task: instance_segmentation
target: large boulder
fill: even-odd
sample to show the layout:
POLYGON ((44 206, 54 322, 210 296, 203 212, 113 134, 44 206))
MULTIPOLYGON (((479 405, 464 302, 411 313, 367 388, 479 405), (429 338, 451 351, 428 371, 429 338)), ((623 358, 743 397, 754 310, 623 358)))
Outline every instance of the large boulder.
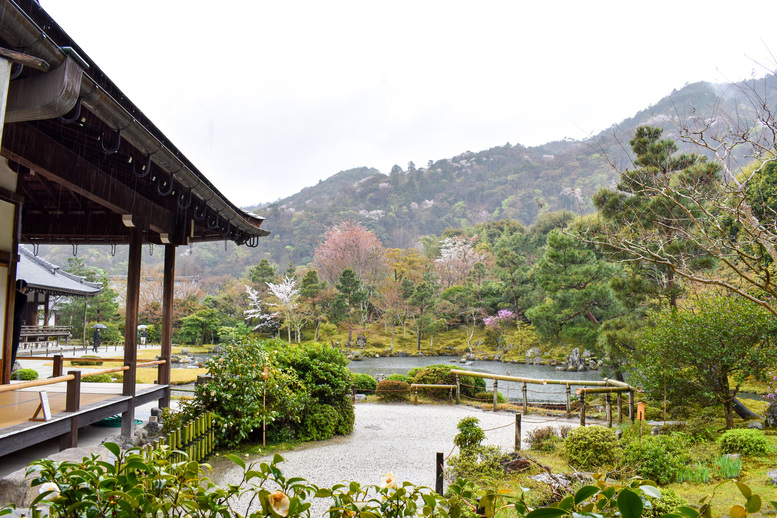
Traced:
POLYGON ((771 403, 767 408, 765 412, 765 416, 764 425, 769 428, 777 428, 777 401, 771 403))

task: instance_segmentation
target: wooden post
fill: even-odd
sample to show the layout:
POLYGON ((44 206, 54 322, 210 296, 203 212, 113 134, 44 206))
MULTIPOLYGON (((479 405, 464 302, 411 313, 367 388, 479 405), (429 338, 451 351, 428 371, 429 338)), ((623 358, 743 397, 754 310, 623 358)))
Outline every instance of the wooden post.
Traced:
POLYGON ((633 423, 635 420, 634 397, 634 393, 633 391, 629 391, 628 395, 629 417, 630 421, 633 423))
POLYGON ((456 405, 460 404, 460 379, 458 374, 455 375, 456 385, 456 405))
POLYGON ((521 451, 521 414, 517 413, 515 415, 515 442, 514 451, 521 451))
POLYGON ((161 408, 170 407, 170 390, 172 347, 172 328, 174 299, 175 265, 176 246, 172 244, 165 244, 163 280, 162 309, 161 336, 161 344, 160 359, 165 360, 166 363, 158 366, 158 372, 157 377, 159 385, 168 385, 168 386, 159 402, 161 408))
POLYGON ((418 405, 418 388, 415 388, 414 393, 414 404, 417 405, 418 405))
POLYGON ((579 399, 580 403, 580 426, 584 427, 585 425, 585 393, 581 391, 579 399))
POLYGON ((443 453, 437 451, 436 456, 436 491, 439 495, 443 496, 443 484, 444 480, 443 477, 444 457, 443 453))
POLYGON ((352 404, 355 404, 356 400, 356 393, 355 386, 353 383, 351 386, 351 392, 352 404))
POLYGON ((140 281, 142 254, 142 230, 134 227, 130 229, 130 241, 129 245, 126 302, 124 364, 128 369, 123 372, 123 396, 130 396, 129 407, 122 415, 121 435, 127 437, 133 436, 134 430, 135 403, 134 398, 136 392, 137 330, 140 281))
POLYGON ((566 413, 569 414, 571 413, 571 388, 569 384, 567 384, 566 387, 566 399, 565 403, 566 413))
POLYGON ((452 406, 453 404, 453 389, 449 389, 449 406, 452 406))
POLYGON ((497 411, 498 399, 498 380, 495 379, 493 383, 493 411, 497 411))
POLYGON ((608 428, 612 428, 613 420, 613 416, 611 400, 611 394, 606 392, 605 397, 606 412, 607 414, 608 428))
MULTIPOLYGON (((71 380, 67 380, 66 399, 66 412, 77 412, 80 408, 80 394, 81 372, 77 370, 75 371, 69 371, 68 374, 75 377, 71 380)), ((59 450, 62 451, 69 448, 73 448, 77 446, 78 437, 79 421, 78 416, 72 416, 69 421, 70 427, 70 431, 60 436, 59 445, 59 450)))
POLYGON ((62 376, 63 368, 63 356, 60 354, 54 356, 53 371, 53 377, 57 377, 62 376))
POLYGON ((527 414, 528 412, 528 408, 527 387, 527 383, 523 381, 522 387, 523 409, 523 414, 527 414))
POLYGON ((622 395, 621 391, 616 394, 616 400, 618 415, 618 423, 622 425, 623 419, 623 412, 622 395))

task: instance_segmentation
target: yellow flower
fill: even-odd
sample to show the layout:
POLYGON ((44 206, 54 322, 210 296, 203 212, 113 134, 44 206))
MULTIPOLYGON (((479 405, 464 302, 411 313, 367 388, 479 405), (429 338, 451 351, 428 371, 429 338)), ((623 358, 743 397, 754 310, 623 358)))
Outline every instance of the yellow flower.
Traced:
POLYGON ((397 489, 397 482, 392 472, 389 472, 382 476, 380 484, 380 488, 384 488, 397 489))
POLYGON ((275 513, 279 515, 284 517, 288 515, 289 505, 290 502, 288 496, 284 493, 279 490, 270 494, 268 498, 270 505, 275 513))
POLYGON ((44 500, 54 500, 60 496, 60 490, 58 485, 51 482, 47 482, 40 485, 39 490, 39 494, 45 493, 49 491, 53 491, 45 497, 44 500))

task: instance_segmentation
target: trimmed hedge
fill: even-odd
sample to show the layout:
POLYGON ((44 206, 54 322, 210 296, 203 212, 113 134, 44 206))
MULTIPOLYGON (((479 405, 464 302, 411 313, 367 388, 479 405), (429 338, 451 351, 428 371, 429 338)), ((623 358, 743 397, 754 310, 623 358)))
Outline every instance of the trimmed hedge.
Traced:
POLYGON ((19 369, 12 374, 11 378, 15 380, 31 381, 38 379, 39 375, 37 371, 33 369, 27 368, 22 368, 24 369, 19 369))
MULTIPOLYGON (((413 384, 441 384, 454 385, 456 381, 455 375, 450 372, 453 370, 462 370, 462 368, 456 365, 444 364, 436 364, 424 367, 418 367, 411 370, 407 375, 413 377, 413 384)), ((461 394, 466 397, 474 398, 476 394, 485 390, 485 379, 466 376, 460 376, 461 394)), ((447 400, 449 396, 449 389, 423 389, 423 393, 430 397, 443 400, 447 400)))

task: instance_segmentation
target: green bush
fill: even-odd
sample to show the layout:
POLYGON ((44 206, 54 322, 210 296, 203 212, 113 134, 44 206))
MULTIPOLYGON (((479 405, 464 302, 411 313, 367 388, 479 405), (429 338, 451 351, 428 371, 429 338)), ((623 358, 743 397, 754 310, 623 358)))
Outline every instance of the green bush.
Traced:
MULTIPOLYGON (((77 359, 70 360, 71 365, 76 366, 102 366, 104 362, 100 361, 81 361, 77 359)), ((81 358, 100 358, 100 356, 94 355, 82 355, 81 358)))
POLYGON ((307 407, 299 427, 298 438, 303 441, 316 441, 328 439, 334 436, 338 420, 338 412, 333 406, 325 404, 314 404, 307 407))
POLYGON ((720 439, 720 448, 722 453, 739 453, 747 455, 765 455, 768 450, 768 445, 765 437, 762 431, 754 429, 732 429, 725 432, 720 439))
POLYGON ((407 383, 408 385, 412 384, 413 380, 413 378, 407 375, 405 375, 398 373, 392 373, 385 378, 386 380, 397 381, 401 381, 407 383))
POLYGON ((485 434, 479 426, 479 420, 474 417, 467 417, 461 419, 457 425, 459 432, 454 439, 454 444, 462 450, 471 449, 479 446, 481 442, 485 439, 485 434))
POLYGON ((617 440, 614 430, 597 426, 578 427, 571 431, 563 443, 563 452, 570 465, 577 469, 588 470, 614 464, 616 460, 617 440))
POLYGON ((473 481, 477 481, 485 479, 493 479, 503 477, 505 473, 503 463, 508 456, 499 446, 493 445, 487 446, 480 446, 470 449, 461 450, 460 454, 451 456, 448 460, 445 468, 448 475, 451 480, 456 480, 461 479, 473 481))
POLYGON ((344 397, 339 403, 335 403, 333 406, 337 412, 338 418, 334 431, 335 435, 348 435, 354 430, 355 418, 355 411, 350 397, 344 397))
POLYGON ((672 435, 644 436, 641 440, 633 440, 628 442, 622 453, 622 461, 625 466, 634 470, 638 476, 652 480, 661 484, 667 484, 674 481, 678 472, 688 461, 687 450, 689 442, 685 434, 677 433, 672 435))
MULTIPOLYGON (((447 364, 436 364, 431 366, 413 368, 407 375, 413 378, 412 383, 419 384, 435 384, 456 385, 456 376, 449 371, 453 370, 463 370, 459 366, 447 364)), ((460 376, 461 395, 472 398, 479 392, 485 391, 485 380, 482 378, 478 378, 467 376, 460 376)), ((432 398, 446 400, 449 398, 449 389, 424 389, 424 393, 432 398)))
MULTIPOLYGON (((492 403, 493 401, 493 391, 483 391, 477 393, 474 398, 475 399, 481 402, 492 403)), ((497 403, 507 403, 506 399, 501 392, 497 392, 497 403)))
POLYGON ((361 373, 352 373, 353 381, 354 388, 357 393, 365 393, 370 394, 374 393, 378 383, 376 379, 369 374, 361 373))
POLYGON ((669 488, 661 488, 661 498, 656 498, 646 493, 645 498, 649 505, 646 505, 642 514, 642 518, 660 518, 667 514, 673 514, 682 516, 682 514, 678 511, 680 507, 687 507, 689 503, 684 498, 680 496, 673 490, 669 488))
POLYGON ((397 401, 407 401, 410 397, 410 385, 404 382, 400 381, 383 380, 378 383, 376 390, 376 393, 380 400, 388 402, 397 401))
POLYGON ((109 373, 102 373, 91 376, 83 377, 80 379, 84 382, 99 383, 111 383, 114 381, 113 376, 109 373))
POLYGON ((536 428, 527 433, 526 439, 530 449, 537 451, 541 451, 548 452, 556 450, 561 441, 562 440, 558 431, 552 426, 545 426, 536 428))
POLYGON ((22 368, 24 369, 19 369, 12 374, 11 378, 15 380, 31 381, 38 379, 39 375, 37 371, 33 369, 27 368, 22 368))

